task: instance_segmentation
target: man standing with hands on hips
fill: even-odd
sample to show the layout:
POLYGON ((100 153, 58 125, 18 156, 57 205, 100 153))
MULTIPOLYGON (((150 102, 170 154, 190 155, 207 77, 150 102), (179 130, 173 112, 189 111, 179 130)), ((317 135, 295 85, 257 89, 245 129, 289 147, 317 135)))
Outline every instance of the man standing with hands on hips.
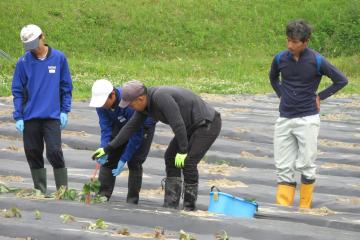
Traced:
POLYGON ((327 61, 322 55, 307 47, 311 34, 311 27, 303 20, 290 21, 286 28, 287 42, 287 50, 280 53, 273 60, 270 72, 270 81, 273 88, 280 99, 280 117, 276 120, 274 135, 274 156, 277 173, 277 179, 278 185, 276 197, 276 202, 281 205, 290 206, 293 204, 296 186, 295 175, 295 169, 301 173, 300 202, 300 208, 311 208, 314 185, 316 174, 317 141, 320 125, 320 119, 319 115, 320 107, 320 101, 329 97, 338 91, 348 83, 347 77, 327 61), (328 77, 334 83, 317 94, 317 90, 323 74, 328 77), (281 73, 281 82, 279 77, 281 73))
POLYGON ((212 107, 205 102, 198 96, 189 90, 178 87, 164 86, 146 88, 142 82, 134 80, 126 83, 122 89, 122 98, 119 106, 123 108, 128 106, 136 111, 130 121, 125 125, 114 139, 104 148, 98 149, 95 153, 99 157, 116 148, 122 145, 127 141, 131 134, 139 129, 148 116, 152 117, 156 121, 160 121, 170 126, 175 136, 171 141, 165 153, 166 174, 164 203, 164 207, 173 208, 177 208, 180 200, 182 185, 181 172, 184 176, 184 210, 195 211, 198 192, 198 187, 199 177, 197 165, 204 156, 219 134, 221 129, 221 118, 219 113, 212 107))
POLYGON ((31 24, 23 27, 20 33, 20 37, 26 52, 17 62, 15 71, 13 76, 12 89, 14 108, 13 116, 16 122, 16 129, 23 134, 24 147, 26 158, 30 167, 32 177, 34 184, 34 188, 39 190, 45 194, 47 190, 47 179, 43 156, 44 140, 46 144, 46 156, 53 168, 56 186, 57 190, 62 186, 67 187, 68 181, 61 144, 61 130, 66 127, 68 119, 68 114, 71 109, 72 87, 72 81, 67 60, 64 54, 44 43, 45 36, 41 29, 36 25, 31 24))

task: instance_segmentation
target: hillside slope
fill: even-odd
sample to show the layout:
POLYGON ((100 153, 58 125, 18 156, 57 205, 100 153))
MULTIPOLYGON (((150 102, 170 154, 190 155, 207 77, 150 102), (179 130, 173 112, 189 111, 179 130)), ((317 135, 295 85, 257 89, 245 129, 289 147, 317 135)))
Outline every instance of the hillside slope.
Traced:
MULTIPOLYGON (((47 43, 65 52, 68 56, 74 80, 76 98, 88 97, 93 79, 106 77, 117 83, 133 78, 144 80, 149 84, 172 84, 185 86, 200 92, 225 93, 263 93, 272 91, 268 83, 267 74, 273 56, 285 46, 284 28, 289 20, 299 18, 307 19, 314 27, 315 31, 311 42, 311 47, 321 52, 349 76, 352 81, 345 90, 346 93, 358 93, 360 88, 360 56, 360 1, 355 0, 321 1, 244 1, 194 0, 176 1, 155 0, 141 1, 119 1, 115 0, 99 1, 43 1, 0 1, 0 27, 2 34, 0 41, 0 48, 16 59, 24 53, 19 38, 19 32, 22 26, 29 23, 39 24, 46 34, 47 43)), ((14 64, 1 59, 0 92, 1 96, 10 94, 10 85, 14 64)))

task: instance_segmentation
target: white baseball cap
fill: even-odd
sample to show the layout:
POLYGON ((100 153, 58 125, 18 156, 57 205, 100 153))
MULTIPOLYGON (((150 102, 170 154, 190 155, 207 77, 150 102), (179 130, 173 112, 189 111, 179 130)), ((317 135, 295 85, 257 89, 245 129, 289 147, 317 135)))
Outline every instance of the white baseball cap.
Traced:
POLYGON ((105 103, 110 94, 113 90, 113 86, 111 82, 109 80, 105 79, 101 79, 95 81, 92 87, 92 95, 91 100, 89 106, 92 107, 102 107, 105 103))
POLYGON ((37 48, 39 45, 39 37, 42 33, 42 31, 39 26, 32 24, 30 24, 23 27, 20 33, 20 38, 23 43, 24 47, 26 51, 37 48))

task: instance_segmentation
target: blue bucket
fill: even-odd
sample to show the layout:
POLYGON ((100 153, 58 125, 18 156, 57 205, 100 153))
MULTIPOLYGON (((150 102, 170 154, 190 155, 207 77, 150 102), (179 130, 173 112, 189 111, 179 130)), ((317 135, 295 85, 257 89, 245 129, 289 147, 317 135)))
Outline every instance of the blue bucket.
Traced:
POLYGON ((209 212, 218 213, 223 214, 229 216, 238 217, 253 218, 259 205, 255 202, 248 201, 244 199, 236 197, 226 193, 220 192, 219 189, 214 186, 212 186, 210 194, 210 203, 208 209, 209 212), (214 187, 218 191, 213 191, 214 187))

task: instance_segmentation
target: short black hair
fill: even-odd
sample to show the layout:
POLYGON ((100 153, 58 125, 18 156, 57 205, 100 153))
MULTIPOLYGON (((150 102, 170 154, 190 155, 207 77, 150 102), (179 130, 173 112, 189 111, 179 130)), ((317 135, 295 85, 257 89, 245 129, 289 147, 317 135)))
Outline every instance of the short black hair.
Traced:
POLYGON ((301 19, 297 19, 299 20, 294 20, 289 22, 286 28, 286 33, 287 37, 298 40, 304 42, 310 39, 312 31, 312 28, 305 20, 301 19))

